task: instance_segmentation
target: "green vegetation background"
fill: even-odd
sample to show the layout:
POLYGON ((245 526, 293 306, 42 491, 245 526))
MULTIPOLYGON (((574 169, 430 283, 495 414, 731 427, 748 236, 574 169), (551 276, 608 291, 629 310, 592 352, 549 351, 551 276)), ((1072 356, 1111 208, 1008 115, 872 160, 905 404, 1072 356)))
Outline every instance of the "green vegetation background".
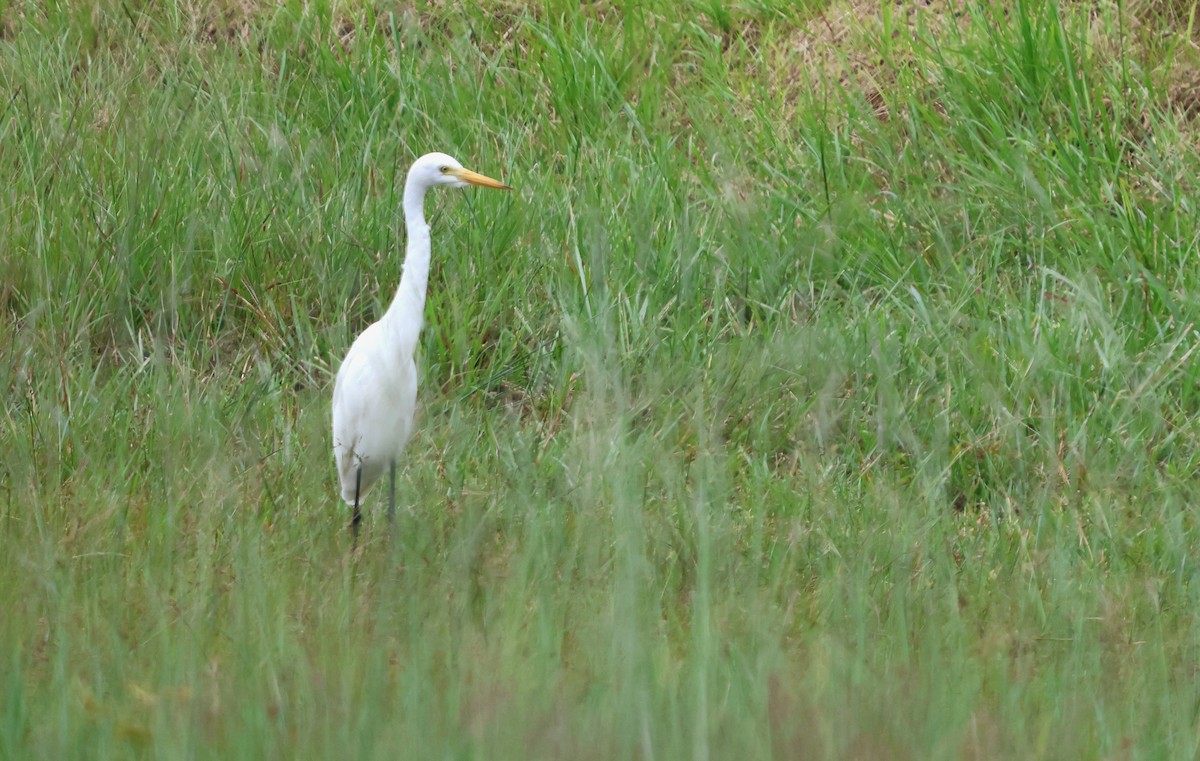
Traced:
POLYGON ((1200 457, 1197 88, 1192 14, 1184 4, 1019 3, 489 2, 467 9, 444 3, 124 3, 0 3, 0 758, 1187 759, 1200 745, 1196 468, 1200 457), (422 348, 421 424, 401 474, 401 518, 390 536, 377 498, 367 505, 366 545, 352 552, 328 442, 328 394, 339 357, 388 302, 402 269, 400 194, 408 162, 433 149, 513 184, 515 193, 447 192, 431 197, 435 259, 422 348))

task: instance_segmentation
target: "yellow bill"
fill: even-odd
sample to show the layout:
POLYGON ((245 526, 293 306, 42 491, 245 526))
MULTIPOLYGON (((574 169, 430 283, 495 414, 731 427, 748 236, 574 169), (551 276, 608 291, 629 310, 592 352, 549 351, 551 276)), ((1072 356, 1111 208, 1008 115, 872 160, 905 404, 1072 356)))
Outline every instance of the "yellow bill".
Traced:
POLYGON ((473 185, 495 189, 510 190, 513 189, 497 180, 470 170, 463 168, 461 169, 450 169, 449 173, 458 178, 473 185))

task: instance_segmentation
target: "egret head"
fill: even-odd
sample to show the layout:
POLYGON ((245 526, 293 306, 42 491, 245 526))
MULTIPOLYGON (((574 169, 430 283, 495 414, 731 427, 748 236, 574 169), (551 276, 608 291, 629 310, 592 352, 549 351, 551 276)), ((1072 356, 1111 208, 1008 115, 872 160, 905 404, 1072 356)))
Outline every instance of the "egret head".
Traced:
POLYGON ((414 181, 425 187, 445 186, 461 188, 472 185, 496 189, 511 190, 510 187, 494 179, 467 169, 453 157, 443 153, 429 153, 416 160, 409 171, 409 182, 414 181))

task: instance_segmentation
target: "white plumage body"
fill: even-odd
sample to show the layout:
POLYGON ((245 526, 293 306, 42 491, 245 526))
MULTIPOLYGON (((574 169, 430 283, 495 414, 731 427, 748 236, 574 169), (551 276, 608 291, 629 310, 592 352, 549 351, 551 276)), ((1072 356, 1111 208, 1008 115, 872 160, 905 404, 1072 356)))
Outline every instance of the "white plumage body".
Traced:
POLYGON ((337 375, 333 397, 333 439, 342 497, 350 505, 363 498, 374 484, 386 473, 390 462, 399 459, 412 433, 417 393, 417 372, 412 354, 402 355, 391 346, 385 323, 381 321, 370 325, 354 342, 337 375), (357 484, 358 466, 362 466, 361 485, 357 484))

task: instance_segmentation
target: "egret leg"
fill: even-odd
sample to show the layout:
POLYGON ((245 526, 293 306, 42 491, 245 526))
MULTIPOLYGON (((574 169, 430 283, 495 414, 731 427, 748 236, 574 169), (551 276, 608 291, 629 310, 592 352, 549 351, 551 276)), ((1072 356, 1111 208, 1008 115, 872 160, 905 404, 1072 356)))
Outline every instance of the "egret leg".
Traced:
POLYGON ((362 516, 359 502, 361 487, 361 465, 359 465, 356 471, 356 479, 355 500, 353 508, 351 523, 352 537, 355 544, 358 537, 362 516))
POLYGON ((394 525, 395 509, 396 466, 396 462, 394 458, 390 461, 389 476, 390 474, 389 499, 387 515, 387 519, 390 526, 394 525))

